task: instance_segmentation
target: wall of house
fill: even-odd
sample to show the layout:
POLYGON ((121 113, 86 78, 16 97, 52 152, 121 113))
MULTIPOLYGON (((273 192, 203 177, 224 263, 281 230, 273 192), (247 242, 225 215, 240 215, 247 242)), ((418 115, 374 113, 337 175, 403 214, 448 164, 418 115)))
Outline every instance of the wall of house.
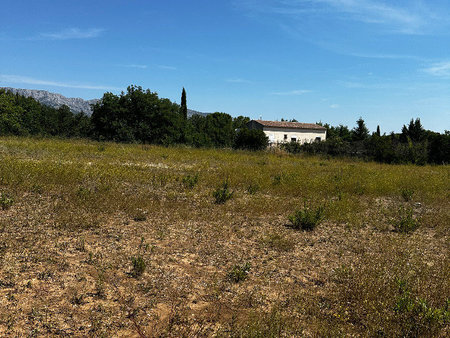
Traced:
POLYGON ((314 142, 318 137, 322 141, 326 140, 326 130, 299 129, 264 127, 263 130, 268 137, 271 144, 281 143, 288 142, 294 140, 301 143, 309 143, 314 142))

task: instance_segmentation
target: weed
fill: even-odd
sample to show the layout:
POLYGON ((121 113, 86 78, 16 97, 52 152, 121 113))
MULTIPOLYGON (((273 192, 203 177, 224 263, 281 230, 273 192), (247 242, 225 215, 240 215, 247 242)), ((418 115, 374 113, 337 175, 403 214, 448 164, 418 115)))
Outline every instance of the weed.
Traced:
POLYGON ((286 251, 284 252, 291 251, 295 246, 295 242, 290 239, 287 238, 278 233, 271 233, 262 239, 262 243, 263 243, 269 247, 278 251, 286 251))
POLYGON ((136 210, 135 215, 134 213, 133 220, 136 222, 141 222, 146 221, 147 218, 146 213, 145 211, 141 210, 136 210))
POLYGON ((146 264, 142 256, 139 255, 139 256, 131 258, 132 264, 132 271, 131 275, 136 278, 140 276, 144 273, 146 266, 146 264))
POLYGON ((293 228, 299 230, 312 231, 316 226, 320 224, 324 217, 324 207, 320 206, 313 208, 307 205, 306 201, 303 209, 295 211, 296 212, 288 217, 288 218, 291 223, 293 228))
POLYGON ((414 189, 410 188, 402 188, 401 191, 401 195, 405 202, 407 202, 411 201, 414 194, 414 189))
POLYGON ((256 183, 253 183, 249 184, 247 188, 247 192, 251 195, 253 195, 257 193, 260 189, 260 185, 256 183))
POLYGON ((402 233, 410 233, 417 229, 419 227, 419 223, 413 216, 413 210, 410 208, 406 209, 404 208, 400 208, 398 214, 397 218, 395 219, 393 223, 394 229, 395 232, 402 233))
POLYGON ((273 181, 272 180, 273 185, 277 185, 281 184, 282 176, 281 174, 276 174, 276 175, 272 177, 272 179, 273 181))
POLYGON ((249 262, 244 263, 246 264, 240 265, 235 265, 228 274, 227 276, 229 280, 235 283, 238 283, 247 279, 251 266, 249 262))
POLYGON ((223 204, 227 201, 233 197, 234 192, 229 189, 229 185, 228 181, 224 181, 221 186, 220 186, 213 192, 213 196, 215 199, 215 203, 218 204, 223 204))
POLYGON ((195 175, 187 175, 182 178, 182 182, 185 188, 189 189, 193 189, 198 182, 199 176, 197 172, 195 175))
POLYGON ((14 201, 13 199, 6 194, 2 192, 0 194, 0 205, 3 210, 7 210, 8 209, 13 205, 14 201))
POLYGON ((148 245, 144 245, 144 238, 141 238, 141 241, 138 249, 138 253, 137 256, 135 256, 131 257, 132 266, 132 270, 131 275, 132 276, 136 278, 140 277, 144 272, 146 268, 146 263, 142 255, 142 251, 146 251, 148 249, 148 245))
POLYGON ((405 337, 414 337, 430 335, 450 320, 450 312, 448 307, 449 303, 449 299, 447 299, 446 304, 444 308, 436 308, 429 305, 426 300, 414 297, 412 295, 405 280, 399 279, 397 281, 399 293, 395 306, 394 311, 397 315, 397 319, 401 324, 401 335, 405 337))

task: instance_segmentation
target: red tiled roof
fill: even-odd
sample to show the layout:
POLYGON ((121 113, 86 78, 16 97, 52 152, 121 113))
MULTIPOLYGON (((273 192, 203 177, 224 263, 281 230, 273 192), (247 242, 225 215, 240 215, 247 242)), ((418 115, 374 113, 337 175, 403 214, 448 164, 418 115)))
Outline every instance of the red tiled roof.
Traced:
POLYGON ((264 126, 265 127, 288 128, 295 129, 307 129, 322 130, 326 130, 326 128, 318 125, 317 124, 307 123, 290 122, 282 121, 273 121, 257 120, 253 120, 256 122, 264 126))

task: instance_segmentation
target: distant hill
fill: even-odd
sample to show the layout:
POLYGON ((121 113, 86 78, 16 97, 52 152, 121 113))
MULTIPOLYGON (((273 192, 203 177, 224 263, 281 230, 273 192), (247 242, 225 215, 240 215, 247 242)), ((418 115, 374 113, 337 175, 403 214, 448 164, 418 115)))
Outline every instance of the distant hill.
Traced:
MULTIPOLYGON (((80 98, 69 98, 57 93, 54 93, 43 90, 35 90, 25 89, 6 87, 0 87, 0 89, 4 89, 23 96, 27 97, 31 97, 43 104, 54 108, 58 108, 63 105, 67 105, 73 113, 77 113, 82 112, 90 116, 92 113, 91 104, 94 104, 100 100, 98 99, 85 100, 80 98)), ((204 113, 193 110, 188 109, 188 118, 196 114, 205 116, 209 113, 204 113)))
POLYGON ((13 92, 26 97, 31 97, 43 104, 54 108, 58 108, 64 105, 68 106, 72 112, 76 113, 83 112, 88 115, 92 114, 91 104, 95 104, 99 99, 86 100, 79 98, 68 98, 60 94, 56 93, 52 93, 47 91, 41 90, 19 89, 20 88, 3 87, 2 89, 13 92))

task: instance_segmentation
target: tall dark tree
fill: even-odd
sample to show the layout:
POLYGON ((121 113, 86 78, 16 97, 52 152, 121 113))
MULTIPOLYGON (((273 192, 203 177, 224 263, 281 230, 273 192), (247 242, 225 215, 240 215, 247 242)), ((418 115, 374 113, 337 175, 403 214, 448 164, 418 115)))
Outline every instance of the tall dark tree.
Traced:
POLYGON ((367 139, 369 135, 369 131, 365 124, 365 123, 361 116, 357 121, 357 125, 352 131, 352 137, 354 141, 363 141, 367 139))
POLYGON ((381 126, 377 125, 377 129, 376 134, 377 136, 381 136, 380 127, 381 126))
POLYGON ((183 87, 181 99, 180 112, 182 116, 186 121, 187 118, 187 107, 186 92, 184 87, 183 87))

